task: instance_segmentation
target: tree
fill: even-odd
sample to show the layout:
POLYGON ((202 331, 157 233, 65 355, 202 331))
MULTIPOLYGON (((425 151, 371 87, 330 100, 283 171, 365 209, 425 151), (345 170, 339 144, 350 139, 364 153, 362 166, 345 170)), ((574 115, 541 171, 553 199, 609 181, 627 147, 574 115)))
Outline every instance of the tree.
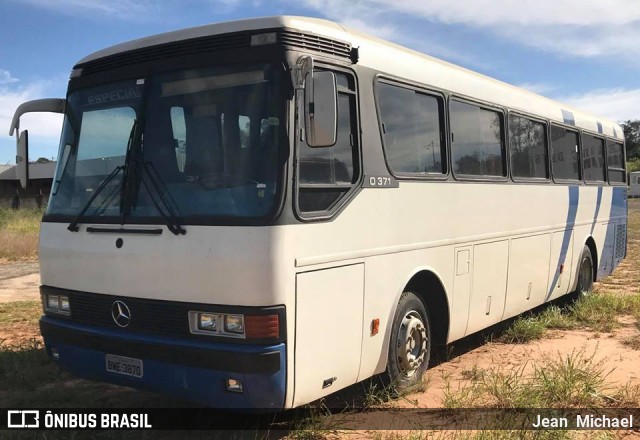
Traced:
POLYGON ((626 144, 627 159, 631 161, 635 159, 640 159, 640 120, 629 120, 621 124, 622 128, 623 128, 626 144))

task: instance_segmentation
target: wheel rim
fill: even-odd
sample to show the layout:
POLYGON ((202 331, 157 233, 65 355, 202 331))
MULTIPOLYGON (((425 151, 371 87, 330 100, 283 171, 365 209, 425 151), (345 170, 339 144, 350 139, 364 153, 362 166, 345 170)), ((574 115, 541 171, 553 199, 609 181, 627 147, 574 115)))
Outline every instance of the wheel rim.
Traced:
POLYGON ((397 343, 398 365, 400 372, 407 377, 413 376, 423 363, 426 357, 428 341, 426 328, 420 314, 414 310, 407 312, 401 322, 398 334, 397 343))
POLYGON ((591 290, 592 282, 592 264, 590 258, 584 258, 581 265, 580 274, 580 287, 581 293, 586 293, 591 290))

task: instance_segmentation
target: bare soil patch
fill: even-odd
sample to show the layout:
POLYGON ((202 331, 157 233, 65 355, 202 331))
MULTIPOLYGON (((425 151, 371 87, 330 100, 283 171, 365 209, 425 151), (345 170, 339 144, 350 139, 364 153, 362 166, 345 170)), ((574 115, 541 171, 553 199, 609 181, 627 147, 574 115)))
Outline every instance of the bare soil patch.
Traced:
POLYGON ((5 303, 17 301, 34 300, 40 297, 39 289, 40 283, 40 275, 37 273, 21 276, 14 278, 9 278, 0 281, 0 303, 5 303))

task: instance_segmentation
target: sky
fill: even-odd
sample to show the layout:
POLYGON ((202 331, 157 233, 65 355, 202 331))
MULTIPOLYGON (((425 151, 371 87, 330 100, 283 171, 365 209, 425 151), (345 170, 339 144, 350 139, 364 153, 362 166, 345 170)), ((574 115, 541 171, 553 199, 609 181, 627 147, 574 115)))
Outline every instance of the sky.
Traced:
MULTIPOLYGON (((7 135, 11 119, 17 105, 27 100, 51 97, 64 97, 70 70, 77 61, 90 53, 128 40, 173 30, 216 22, 271 15, 301 15, 329 19, 468 68, 617 121, 640 119, 640 0, 539 0, 535 3, 516 0, 260 0, 0 0, 0 163, 13 163, 15 159, 15 140, 7 135)), ((21 129, 28 129, 30 137, 30 159, 56 157, 61 127, 61 116, 49 114, 28 114, 21 119, 21 129)))

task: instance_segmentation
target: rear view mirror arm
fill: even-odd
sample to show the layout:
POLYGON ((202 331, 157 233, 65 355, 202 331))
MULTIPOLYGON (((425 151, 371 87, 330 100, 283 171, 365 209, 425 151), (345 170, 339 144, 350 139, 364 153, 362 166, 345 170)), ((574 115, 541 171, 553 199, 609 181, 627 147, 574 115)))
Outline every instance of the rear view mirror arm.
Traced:
POLYGON ((49 99, 41 99, 29 101, 19 105, 14 114, 9 131, 9 135, 12 136, 14 132, 19 131, 20 123, 20 118, 23 114, 33 112, 40 112, 65 113, 66 105, 66 99, 51 98, 49 99))

